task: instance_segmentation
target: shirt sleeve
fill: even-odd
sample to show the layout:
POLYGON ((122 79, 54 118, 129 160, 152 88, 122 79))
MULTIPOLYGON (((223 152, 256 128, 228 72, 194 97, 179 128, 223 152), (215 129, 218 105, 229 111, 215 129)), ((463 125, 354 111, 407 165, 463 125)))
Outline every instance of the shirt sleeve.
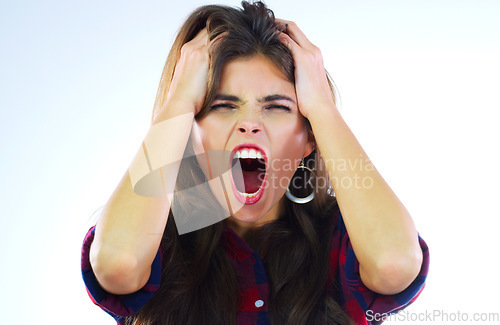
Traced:
POLYGON ((403 309, 416 300, 424 288, 429 266, 429 253, 427 245, 420 235, 418 236, 419 242, 423 255, 423 262, 419 274, 415 279, 406 289, 399 293, 394 295, 383 295, 372 291, 365 286, 361 280, 359 272, 359 262, 356 257, 353 249, 344 223, 339 212, 337 228, 338 234, 340 238, 339 261, 339 269, 340 283, 343 301, 342 302, 349 314, 353 317, 357 324, 379 324, 383 322, 376 320, 382 318, 381 315, 387 316, 403 309))
POLYGON ((145 286, 138 291, 130 294, 122 295, 118 295, 112 294, 106 291, 99 285, 91 266, 89 256, 91 243, 93 242, 95 231, 95 225, 87 233, 84 240, 82 249, 81 262, 82 275, 88 294, 92 301, 116 320, 118 324, 122 324, 127 316, 131 315, 138 311, 142 306, 146 304, 153 295, 158 289, 160 284, 162 267, 161 250, 158 251, 152 264, 150 277, 145 286))

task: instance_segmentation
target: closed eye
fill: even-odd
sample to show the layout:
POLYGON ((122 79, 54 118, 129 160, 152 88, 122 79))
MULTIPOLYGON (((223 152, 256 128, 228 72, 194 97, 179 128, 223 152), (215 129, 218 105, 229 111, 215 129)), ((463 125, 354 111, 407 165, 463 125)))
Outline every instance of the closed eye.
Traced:
POLYGON ((210 110, 214 110, 223 109, 232 109, 236 108, 236 106, 232 104, 225 103, 223 104, 217 104, 210 107, 210 110))
POLYGON ((268 109, 275 109, 287 111, 291 111, 291 110, 288 106, 280 105, 272 104, 274 105, 271 105, 265 106, 266 111, 268 109))
MULTIPOLYGON (((227 103, 225 103, 221 104, 212 105, 209 110, 214 110, 212 111, 223 109, 227 109, 231 110, 236 108, 236 105, 227 103)), ((270 105, 264 106, 264 109, 267 110, 276 110, 291 111, 291 110, 288 106, 275 104, 270 105)))

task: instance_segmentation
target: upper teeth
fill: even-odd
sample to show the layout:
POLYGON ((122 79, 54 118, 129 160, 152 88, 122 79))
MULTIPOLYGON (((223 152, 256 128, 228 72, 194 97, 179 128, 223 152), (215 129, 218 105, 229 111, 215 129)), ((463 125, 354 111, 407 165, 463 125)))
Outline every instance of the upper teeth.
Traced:
POLYGON ((253 149, 244 149, 236 151, 234 158, 244 158, 261 159, 262 157, 262 155, 260 151, 253 149))

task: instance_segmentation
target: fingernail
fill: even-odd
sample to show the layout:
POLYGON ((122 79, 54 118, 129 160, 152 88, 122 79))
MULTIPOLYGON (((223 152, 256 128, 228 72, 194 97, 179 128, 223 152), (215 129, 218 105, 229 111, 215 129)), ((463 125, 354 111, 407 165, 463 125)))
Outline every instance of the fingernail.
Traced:
POLYGON ((278 29, 282 32, 286 31, 288 24, 286 23, 281 23, 277 26, 279 26, 278 29))

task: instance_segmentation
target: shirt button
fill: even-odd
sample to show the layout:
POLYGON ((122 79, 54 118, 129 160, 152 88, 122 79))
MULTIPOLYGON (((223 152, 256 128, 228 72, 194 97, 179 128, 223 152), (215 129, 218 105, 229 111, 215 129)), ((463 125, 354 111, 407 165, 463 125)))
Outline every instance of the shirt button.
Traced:
POLYGON ((255 306, 258 308, 262 307, 264 305, 264 301, 262 300, 259 300, 255 301, 255 306))

